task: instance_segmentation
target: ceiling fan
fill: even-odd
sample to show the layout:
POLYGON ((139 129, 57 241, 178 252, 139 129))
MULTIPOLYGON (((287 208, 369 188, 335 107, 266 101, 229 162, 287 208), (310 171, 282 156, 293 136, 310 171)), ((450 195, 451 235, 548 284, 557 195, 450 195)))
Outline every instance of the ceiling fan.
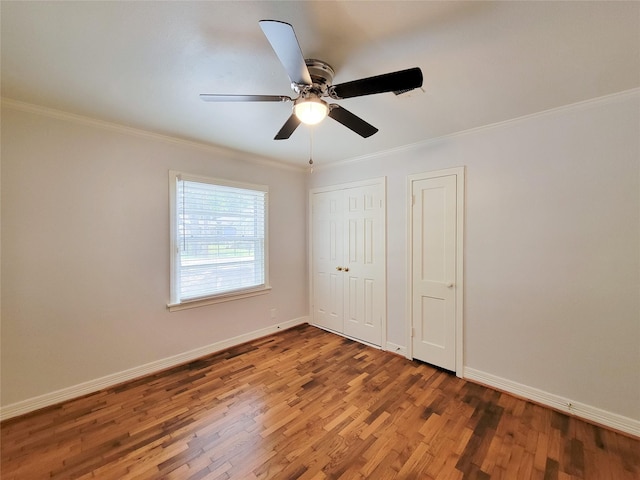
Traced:
POLYGON ((423 78, 421 70, 417 67, 333 85, 334 69, 328 64, 320 60, 304 58, 292 25, 277 20, 261 20, 259 24, 291 80, 291 87, 297 95, 295 99, 288 96, 274 95, 249 95, 199 94, 202 100, 212 102, 282 102, 293 101, 293 112, 275 137, 275 140, 288 139, 301 122, 312 125, 318 123, 328 116, 365 138, 375 134, 378 129, 354 114, 337 104, 325 102, 323 96, 336 100, 387 92, 402 93, 422 86, 423 78))

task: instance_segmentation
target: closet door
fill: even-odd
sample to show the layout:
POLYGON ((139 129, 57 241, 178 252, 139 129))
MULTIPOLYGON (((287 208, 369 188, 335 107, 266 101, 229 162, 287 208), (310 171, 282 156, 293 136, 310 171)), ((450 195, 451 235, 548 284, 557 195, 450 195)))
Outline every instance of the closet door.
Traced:
POLYGON ((382 326, 385 309, 385 273, 384 192, 381 184, 345 189, 344 194, 344 258, 343 262, 344 290, 344 334, 380 346, 382 341, 382 326))
POLYGON ((312 323, 319 326, 377 346, 383 345, 383 329, 385 325, 386 302, 385 265, 385 195, 384 178, 374 183, 311 193, 311 239, 312 323))
POLYGON ((343 318, 344 306, 343 301, 344 277, 342 268, 343 252, 343 212, 342 191, 330 191, 312 194, 312 220, 311 227, 313 236, 311 250, 312 264, 312 313, 313 323, 321 327, 343 333, 343 318))
POLYGON ((412 357, 461 374, 462 361, 463 259, 464 167, 409 176, 410 183, 411 205, 410 226, 411 230, 409 248, 411 260, 410 273, 412 357))

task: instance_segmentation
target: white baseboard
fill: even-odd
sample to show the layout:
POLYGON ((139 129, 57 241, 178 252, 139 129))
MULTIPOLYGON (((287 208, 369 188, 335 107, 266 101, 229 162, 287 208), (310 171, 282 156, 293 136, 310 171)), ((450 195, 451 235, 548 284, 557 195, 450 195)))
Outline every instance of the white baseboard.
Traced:
POLYGON ((0 421, 28 413, 42 408, 85 395, 137 378, 189 362, 243 343, 247 342, 299 325, 309 322, 309 317, 301 317, 274 325, 176 355, 79 384, 1 407, 0 412, 0 421))
POLYGON ((620 415, 550 393, 500 377, 470 368, 464 367, 463 378, 483 384, 521 397, 597 424, 617 430, 640 438, 640 421, 620 415))
POLYGON ((405 358, 409 358, 408 355, 408 350, 406 346, 403 346, 395 344, 391 342, 387 342, 384 350, 404 356, 405 358))

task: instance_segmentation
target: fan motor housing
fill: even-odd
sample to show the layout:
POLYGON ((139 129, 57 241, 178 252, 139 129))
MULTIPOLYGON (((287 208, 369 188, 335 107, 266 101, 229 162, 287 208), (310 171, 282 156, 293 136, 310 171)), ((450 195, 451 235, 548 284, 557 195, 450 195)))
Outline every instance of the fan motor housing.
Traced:
POLYGON ((317 83, 321 85, 331 85, 333 78, 335 74, 334 69, 328 64, 320 60, 314 59, 305 59, 306 64, 313 82, 315 84, 317 83))
POLYGON ((331 86, 335 72, 329 64, 320 60, 314 59, 304 59, 312 81, 312 86, 304 85, 292 84, 293 90, 305 97, 310 95, 313 96, 322 96, 326 94, 328 88, 331 86))

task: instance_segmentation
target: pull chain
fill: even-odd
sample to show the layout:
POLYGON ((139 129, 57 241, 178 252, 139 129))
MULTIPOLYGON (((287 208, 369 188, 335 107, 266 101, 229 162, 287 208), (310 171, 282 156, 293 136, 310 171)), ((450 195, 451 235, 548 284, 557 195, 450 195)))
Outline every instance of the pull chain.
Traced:
POLYGON ((312 126, 309 127, 310 136, 310 140, 309 159, 309 173, 313 173, 313 161, 312 157, 313 149, 313 130, 314 130, 312 126))

